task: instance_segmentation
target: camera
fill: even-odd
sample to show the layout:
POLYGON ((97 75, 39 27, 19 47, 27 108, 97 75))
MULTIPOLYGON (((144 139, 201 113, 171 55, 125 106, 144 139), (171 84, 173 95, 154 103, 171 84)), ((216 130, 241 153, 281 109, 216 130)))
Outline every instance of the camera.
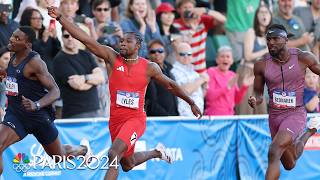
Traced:
POLYGON ((103 27, 102 27, 101 31, 106 34, 112 34, 116 31, 117 27, 113 25, 107 25, 103 27))
POLYGON ((10 4, 0 4, 0 12, 11 12, 12 10, 12 8, 10 4))
POLYGON ((187 11, 184 11, 183 16, 186 20, 187 19, 197 18, 196 13, 195 15, 192 11, 186 10, 187 11))
POLYGON ((84 24, 86 16, 82 15, 81 16, 77 15, 76 17, 75 15, 74 22, 75 22, 84 24))

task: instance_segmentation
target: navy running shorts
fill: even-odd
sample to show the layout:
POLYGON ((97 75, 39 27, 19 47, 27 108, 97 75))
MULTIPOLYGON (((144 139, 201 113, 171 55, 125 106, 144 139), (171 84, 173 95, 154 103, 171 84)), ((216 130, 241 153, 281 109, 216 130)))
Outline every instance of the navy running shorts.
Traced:
POLYGON ((25 117, 21 117, 17 115, 12 112, 7 110, 4 119, 1 123, 13 129, 19 137, 21 141, 23 139, 29 134, 33 134, 39 142, 43 145, 47 145, 55 141, 58 136, 58 131, 53 122, 54 118, 49 116, 50 115, 43 115, 39 117, 39 116, 33 119, 32 119, 25 117))

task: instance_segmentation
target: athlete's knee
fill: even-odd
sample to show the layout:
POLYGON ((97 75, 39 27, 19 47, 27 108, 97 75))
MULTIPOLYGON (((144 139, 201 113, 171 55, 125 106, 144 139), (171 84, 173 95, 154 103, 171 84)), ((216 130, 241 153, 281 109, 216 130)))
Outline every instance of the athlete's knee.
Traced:
POLYGON ((282 153, 284 149, 281 145, 272 143, 269 148, 268 156, 269 160, 269 161, 280 160, 281 156, 282 153))
POLYGON ((283 162, 283 165, 286 170, 291 170, 295 167, 296 163, 295 161, 286 161, 288 162, 283 162))
POLYGON ((121 160, 122 152, 115 151, 114 149, 110 148, 108 152, 108 157, 110 162, 116 159, 117 159, 117 163, 118 162, 121 160))
POLYGON ((131 162, 127 163, 121 163, 122 170, 125 172, 127 172, 131 170, 135 167, 135 163, 131 162))

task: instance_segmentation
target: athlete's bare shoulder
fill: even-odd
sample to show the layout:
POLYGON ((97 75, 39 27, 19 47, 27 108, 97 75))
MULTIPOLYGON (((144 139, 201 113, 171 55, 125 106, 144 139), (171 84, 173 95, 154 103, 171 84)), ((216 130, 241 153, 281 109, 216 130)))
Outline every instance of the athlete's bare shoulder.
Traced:
POLYGON ((35 55, 35 56, 31 58, 29 62, 26 64, 24 72, 26 75, 30 75, 36 73, 44 74, 48 72, 46 63, 41 59, 40 55, 35 55))
POLYGON ((154 62, 150 62, 149 60, 147 67, 147 71, 148 77, 151 77, 149 78, 153 77, 160 72, 162 72, 158 64, 154 62))

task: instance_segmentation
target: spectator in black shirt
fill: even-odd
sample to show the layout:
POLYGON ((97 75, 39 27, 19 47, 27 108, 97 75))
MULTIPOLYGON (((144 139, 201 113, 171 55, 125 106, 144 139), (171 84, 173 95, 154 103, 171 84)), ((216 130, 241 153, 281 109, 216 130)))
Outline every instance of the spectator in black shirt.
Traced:
POLYGON ((53 65, 54 75, 61 92, 61 96, 63 104, 62 111, 62 118, 81 118, 98 117, 99 103, 97 88, 96 86, 103 83, 105 81, 102 70, 98 66, 93 57, 90 53, 86 51, 80 50, 76 39, 75 39, 66 31, 62 29, 63 48, 57 55, 54 59, 53 65))
MULTIPOLYGON (((177 100, 176 96, 172 94, 164 87, 158 84, 155 80, 151 80, 147 88, 146 97, 146 110, 147 116, 178 116, 177 104, 177 100)), ((174 78, 170 71, 172 68, 171 64, 167 63, 165 60, 166 54, 164 45, 161 40, 152 40, 148 46, 149 55, 149 59, 159 65, 163 73, 169 78, 174 79, 174 78)))

